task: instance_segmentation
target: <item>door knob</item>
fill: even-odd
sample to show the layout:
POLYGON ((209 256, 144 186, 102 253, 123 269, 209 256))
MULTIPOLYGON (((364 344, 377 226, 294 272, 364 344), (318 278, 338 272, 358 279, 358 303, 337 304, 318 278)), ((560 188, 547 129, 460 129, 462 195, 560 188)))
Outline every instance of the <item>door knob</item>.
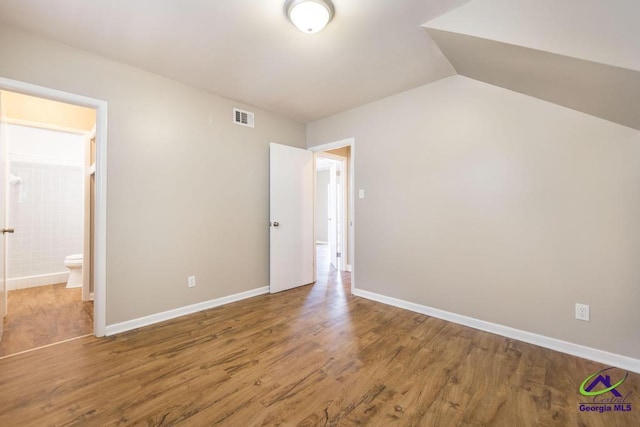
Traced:
POLYGON ((2 231, 2 234, 10 233, 14 233, 15 231, 15 229, 13 228, 4 228, 0 231, 2 231))
POLYGON ((273 226, 276 228, 278 228, 280 224, 278 223, 280 222, 273 222, 273 226))

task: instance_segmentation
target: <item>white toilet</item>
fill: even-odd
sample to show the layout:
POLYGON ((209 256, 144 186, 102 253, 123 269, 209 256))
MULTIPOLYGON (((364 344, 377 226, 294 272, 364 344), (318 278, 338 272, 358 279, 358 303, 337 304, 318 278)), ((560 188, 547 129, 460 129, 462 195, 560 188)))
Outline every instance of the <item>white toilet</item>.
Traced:
POLYGON ((82 280, 83 254, 74 254, 66 257, 64 263, 65 267, 69 269, 70 271, 69 277, 67 283, 66 288, 75 288, 82 287, 82 280))

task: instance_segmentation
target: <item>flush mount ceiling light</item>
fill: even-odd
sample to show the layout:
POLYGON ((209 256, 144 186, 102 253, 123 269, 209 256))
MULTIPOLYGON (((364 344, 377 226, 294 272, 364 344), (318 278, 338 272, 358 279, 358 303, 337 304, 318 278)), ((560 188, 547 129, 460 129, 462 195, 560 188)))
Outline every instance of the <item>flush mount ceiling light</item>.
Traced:
POLYGON ((286 0, 285 5, 285 12, 293 24, 301 31, 305 33, 315 33, 321 31, 333 17, 334 11, 334 7, 330 0, 286 0))

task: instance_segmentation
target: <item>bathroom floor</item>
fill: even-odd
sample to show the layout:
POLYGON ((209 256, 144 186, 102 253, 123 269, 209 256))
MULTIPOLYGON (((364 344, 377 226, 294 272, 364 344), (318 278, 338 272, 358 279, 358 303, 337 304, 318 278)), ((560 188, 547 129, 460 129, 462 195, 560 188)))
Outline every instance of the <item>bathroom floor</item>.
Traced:
POLYGON ((4 333, 0 346, 0 357, 9 355, 93 333, 93 301, 83 302, 81 298, 82 288, 67 289, 65 283, 52 285, 9 291, 8 298, 8 314, 4 320, 4 333))

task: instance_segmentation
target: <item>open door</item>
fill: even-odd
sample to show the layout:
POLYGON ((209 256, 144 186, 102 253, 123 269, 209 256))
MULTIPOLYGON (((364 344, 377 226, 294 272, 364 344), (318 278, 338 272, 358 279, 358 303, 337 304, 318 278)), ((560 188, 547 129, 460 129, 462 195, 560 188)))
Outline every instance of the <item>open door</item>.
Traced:
POLYGON ((312 283, 314 271, 314 214, 313 210, 314 184, 314 154, 308 150, 272 143, 270 147, 270 292, 274 293, 312 283))
POLYGON ((337 192, 337 167, 334 161, 329 170, 328 202, 328 240, 331 265, 336 269, 340 269, 338 262, 339 260, 337 256, 338 250, 338 215, 337 192))
POLYGON ((0 237, 0 340, 2 339, 3 333, 4 318, 7 312, 6 251, 6 233, 10 231, 7 227, 6 220, 6 209, 5 205, 7 190, 6 184, 7 176, 7 158, 6 135, 6 126, 4 122, 2 108, 2 92, 0 92, 0 226, 1 230, 0 237))

